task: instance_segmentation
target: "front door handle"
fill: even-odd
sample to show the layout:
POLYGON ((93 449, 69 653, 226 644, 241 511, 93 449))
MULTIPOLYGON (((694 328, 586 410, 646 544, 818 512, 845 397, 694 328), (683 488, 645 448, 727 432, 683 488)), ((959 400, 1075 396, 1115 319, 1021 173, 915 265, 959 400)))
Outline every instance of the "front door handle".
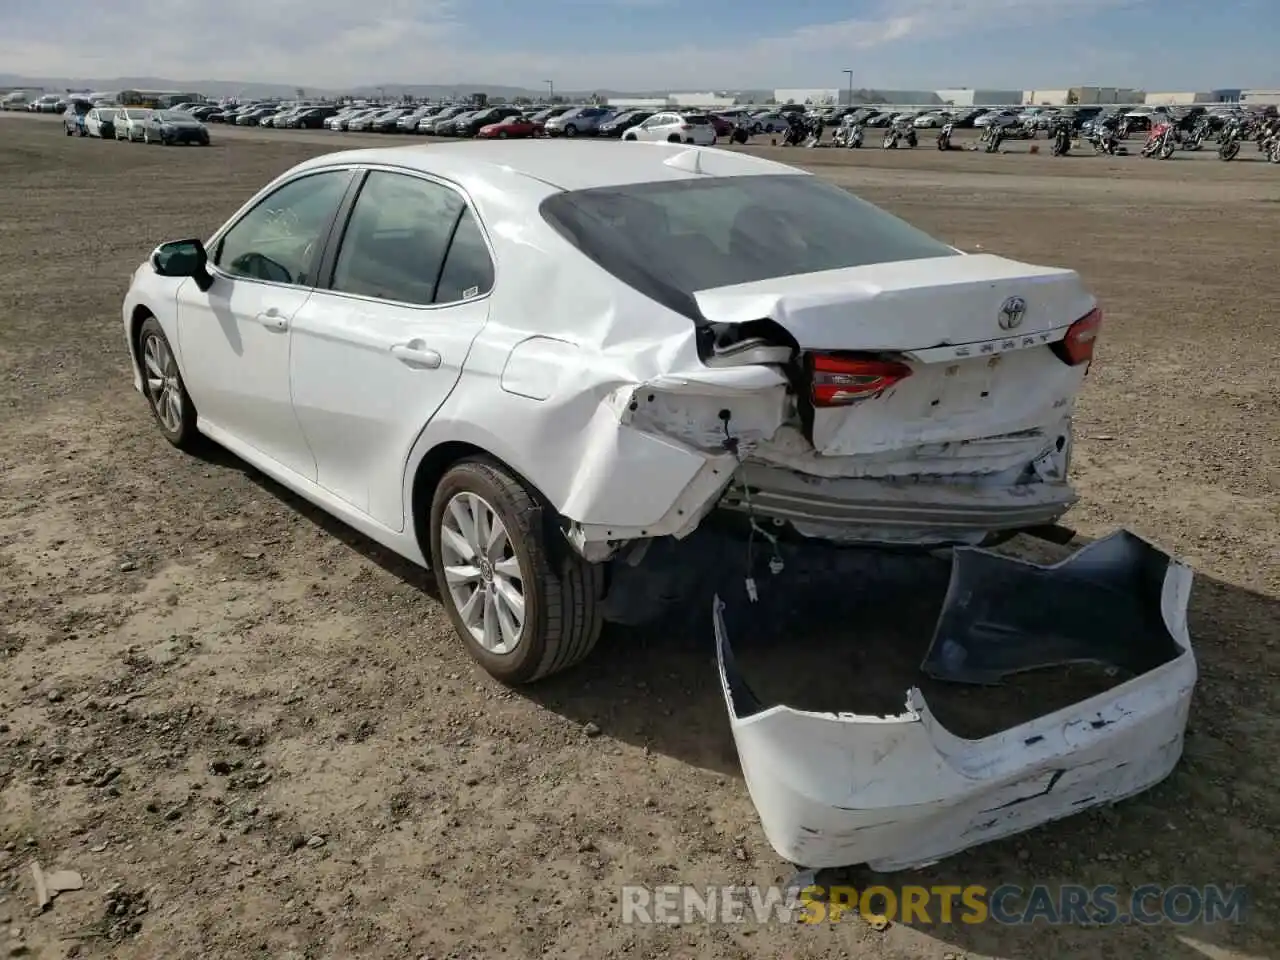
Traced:
POLYGON ((421 340, 413 340, 408 343, 396 345, 391 348, 392 355, 407 366, 419 369, 438 369, 442 363, 442 357, 437 351, 428 349, 421 340))
POLYGON ((256 315, 255 320, 269 329, 279 331, 284 331, 288 329, 289 323, 288 319, 280 313, 279 309, 272 307, 265 311, 256 315))

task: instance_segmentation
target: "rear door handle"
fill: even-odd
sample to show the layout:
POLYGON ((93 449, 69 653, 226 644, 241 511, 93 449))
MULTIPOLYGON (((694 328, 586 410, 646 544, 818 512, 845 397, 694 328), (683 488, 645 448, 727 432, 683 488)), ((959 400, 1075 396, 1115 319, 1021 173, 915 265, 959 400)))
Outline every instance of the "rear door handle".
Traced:
POLYGON ((442 357, 438 352, 427 348, 421 340, 413 340, 406 344, 395 345, 391 349, 392 355, 407 366, 419 369, 438 369, 442 363, 442 357))
POLYGON ((274 307, 256 315, 255 320, 269 329, 279 331, 284 331, 288 329, 289 323, 288 318, 282 315, 278 309, 274 307))

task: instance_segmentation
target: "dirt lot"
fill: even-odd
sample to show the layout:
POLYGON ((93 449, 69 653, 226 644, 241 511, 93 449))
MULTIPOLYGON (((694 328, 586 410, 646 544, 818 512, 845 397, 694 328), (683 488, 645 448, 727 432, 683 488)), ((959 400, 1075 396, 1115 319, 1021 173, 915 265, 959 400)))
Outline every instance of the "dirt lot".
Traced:
POLYGON ((1242 926, 1076 928, 871 925, 636 928, 619 923, 618 888, 626 882, 771 883, 791 873, 766 844, 741 779, 710 656, 710 629, 611 630, 584 667, 519 695, 492 684, 463 654, 423 577, 228 457, 186 458, 165 444, 129 382, 118 308, 129 274, 158 240, 207 234, 265 181, 305 157, 361 139, 336 135, 232 135, 204 151, 66 139, 56 123, 0 117, 0 914, 13 944, 41 957, 742 957, 1005 958, 1280 957, 1280 792, 1280 334, 1277 330, 1280 170, 1265 164, 949 153, 781 151, 957 245, 1077 268, 1105 302, 1108 326, 1078 414, 1077 480, 1085 499, 1068 520, 1086 537, 1126 525, 1184 556, 1200 571, 1191 605, 1202 673, 1183 762, 1169 780, 1136 800, 966 853, 910 879, 921 883, 1248 884, 1252 907, 1242 926), (82 872, 87 885, 34 916, 29 860, 82 872))

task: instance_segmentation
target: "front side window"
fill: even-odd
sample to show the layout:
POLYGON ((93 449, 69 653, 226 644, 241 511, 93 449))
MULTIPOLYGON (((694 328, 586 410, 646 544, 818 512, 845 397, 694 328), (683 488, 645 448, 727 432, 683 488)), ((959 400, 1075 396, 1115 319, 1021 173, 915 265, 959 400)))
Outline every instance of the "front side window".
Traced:
POLYGON ((414 305, 426 305, 460 299, 478 283, 474 271, 449 263, 449 289, 445 289, 446 258, 455 232, 463 234, 463 223, 472 217, 461 195, 446 186, 416 177, 375 170, 368 175, 355 204, 338 252, 332 284, 335 291, 414 305))
POLYGON ((238 277, 305 286, 315 284, 314 271, 324 241, 352 175, 349 170, 336 170, 307 175, 286 183, 260 202, 225 233, 214 249, 212 260, 221 270, 238 277))
POLYGON ((545 219, 584 254, 624 282, 680 312, 696 317, 693 294, 701 290, 865 265, 959 255, 957 251, 894 216, 817 177, 806 175, 765 175, 669 181, 560 193, 546 199, 540 208, 545 219))

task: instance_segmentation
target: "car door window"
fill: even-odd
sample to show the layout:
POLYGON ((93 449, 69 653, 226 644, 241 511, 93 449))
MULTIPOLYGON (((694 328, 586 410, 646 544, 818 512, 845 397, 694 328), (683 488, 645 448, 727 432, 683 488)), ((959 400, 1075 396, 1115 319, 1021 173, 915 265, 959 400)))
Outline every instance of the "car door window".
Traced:
POLYGON ((212 260, 217 267, 232 276, 305 286, 314 284, 313 271, 324 239, 329 230, 351 176, 347 169, 303 176, 280 187, 251 210, 226 232, 216 246, 212 260))
POLYGON ((440 184, 402 174, 374 171, 369 174, 354 205, 338 254, 332 282, 334 291, 424 306, 433 302, 451 238, 467 206, 458 193, 440 184))
POLYGON ((465 208, 455 231, 441 272, 434 299, 436 304, 448 304, 470 299, 487 293, 492 289, 494 278, 494 267, 485 239, 474 213, 469 208, 465 208))

